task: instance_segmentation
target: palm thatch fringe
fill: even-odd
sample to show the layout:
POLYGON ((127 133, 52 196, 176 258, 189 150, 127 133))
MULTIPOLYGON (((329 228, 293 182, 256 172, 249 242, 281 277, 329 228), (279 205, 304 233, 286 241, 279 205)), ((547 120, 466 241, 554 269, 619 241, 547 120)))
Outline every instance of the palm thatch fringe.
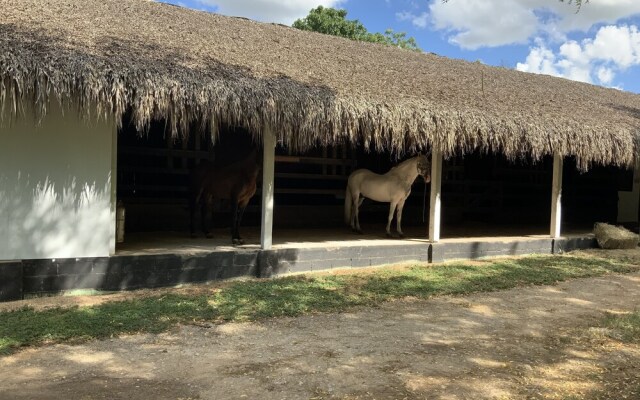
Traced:
POLYGON ((342 141, 400 155, 438 148, 447 156, 479 150, 501 152, 509 158, 527 158, 535 161, 550 153, 575 157, 582 170, 594 163, 632 166, 640 150, 640 95, 544 76, 537 76, 499 68, 320 35, 279 26, 197 12, 141 0, 87 0, 80 3, 70 0, 0 0, 4 15, 0 19, 0 106, 18 115, 21 101, 35 104, 38 117, 44 115, 51 100, 75 107, 87 118, 116 118, 117 122, 129 110, 138 129, 143 132, 153 119, 166 119, 172 135, 187 135, 194 122, 215 137, 220 124, 238 125, 252 131, 258 141, 265 126, 272 126, 280 142, 295 151, 342 141))

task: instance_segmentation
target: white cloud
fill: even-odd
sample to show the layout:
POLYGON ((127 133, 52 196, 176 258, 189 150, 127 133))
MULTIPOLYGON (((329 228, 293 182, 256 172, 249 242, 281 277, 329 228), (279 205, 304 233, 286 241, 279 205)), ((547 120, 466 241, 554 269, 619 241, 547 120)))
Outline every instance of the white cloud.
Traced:
POLYGON ((597 73, 597 77, 600 82, 604 85, 608 85, 607 86, 611 84, 615 75, 615 74, 611 68, 605 67, 603 66, 598 68, 597 73))
MULTIPOLYGON (((557 25, 565 32, 575 30, 586 31, 595 24, 612 24, 624 18, 640 14, 640 2, 636 0, 593 0, 583 6, 577 14, 575 8, 563 3, 556 1, 551 8, 556 13, 560 16, 560 20, 557 25)), ((550 4, 545 0, 533 0, 532 3, 545 3, 550 4)))
POLYGON ((516 1, 477 0, 452 0, 446 4, 436 0, 429 7, 433 27, 438 30, 446 30, 451 32, 450 42, 467 49, 475 49, 485 46, 494 47, 514 43, 524 43, 536 32, 538 24, 537 18, 533 11, 524 7, 516 1))
POLYGON ((586 42, 584 46, 584 51, 589 57, 598 58, 615 63, 622 68, 626 68, 632 65, 636 65, 640 63, 640 33, 636 26, 605 26, 599 30, 594 40, 586 42))
POLYGON ((544 34, 548 37, 557 40, 562 40, 569 31, 586 31, 595 24, 604 23, 612 24, 623 18, 640 14, 640 0, 594 0, 584 5, 577 14, 575 6, 555 0, 454 0, 444 3, 440 0, 431 0, 429 6, 429 16, 431 25, 438 30, 447 30, 450 34, 449 41, 465 49, 473 49, 525 42, 533 36, 544 34))
POLYGON ((517 63, 516 69, 521 71, 555 76, 559 76, 560 73, 556 67, 556 57, 554 53, 543 45, 539 45, 531 49, 525 63, 517 63))
POLYGON ((590 83, 595 83, 611 87, 617 73, 630 67, 640 65, 640 33, 636 26, 622 26, 608 25, 600 28, 593 38, 586 38, 580 42, 568 41, 561 45, 556 54, 540 41, 532 48, 524 63, 518 63, 516 69, 521 71, 559 76, 590 83))
POLYGON ((345 0, 199 0, 200 3, 217 7, 217 12, 225 15, 245 17, 264 22, 276 22, 289 25, 299 18, 305 17, 311 9, 318 6, 331 7, 335 7, 345 0))
POLYGON ((428 24, 429 20, 429 15, 426 11, 417 15, 407 11, 402 12, 396 13, 396 18, 401 21, 409 20, 415 26, 419 28, 426 28, 428 24))

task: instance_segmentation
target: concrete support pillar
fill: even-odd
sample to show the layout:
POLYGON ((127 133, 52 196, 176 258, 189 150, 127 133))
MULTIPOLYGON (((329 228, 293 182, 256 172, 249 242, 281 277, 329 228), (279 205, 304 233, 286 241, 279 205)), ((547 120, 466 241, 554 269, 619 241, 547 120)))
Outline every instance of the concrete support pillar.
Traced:
MULTIPOLYGON (((112 144, 110 184, 111 184, 110 203, 110 211, 112 226, 112 233, 110 237, 109 254, 111 256, 115 255, 117 238, 118 233, 117 230, 118 223, 117 222, 117 206, 118 202, 117 195, 117 160, 118 156, 117 154, 118 150, 117 145, 118 131, 115 123, 114 122, 112 133, 112 144)), ((124 232, 124 226, 121 231, 124 232)), ((124 221, 120 222, 124 224, 124 221)))
POLYGON ((430 198, 429 221, 429 229, 428 233, 429 241, 433 243, 440 241, 441 215, 441 192, 442 170, 442 153, 434 149, 432 152, 431 167, 431 187, 430 198))
POLYGON ((552 187, 551 210, 550 237, 555 239, 560 237, 561 233, 561 209, 562 187, 563 165, 563 157, 557 154, 554 155, 553 172, 552 187))
POLYGON ((265 250, 271 249, 272 245, 273 214, 274 202, 274 181, 275 157, 276 137, 271 127, 267 125, 264 129, 263 134, 263 164, 262 203, 261 226, 261 248, 265 250))

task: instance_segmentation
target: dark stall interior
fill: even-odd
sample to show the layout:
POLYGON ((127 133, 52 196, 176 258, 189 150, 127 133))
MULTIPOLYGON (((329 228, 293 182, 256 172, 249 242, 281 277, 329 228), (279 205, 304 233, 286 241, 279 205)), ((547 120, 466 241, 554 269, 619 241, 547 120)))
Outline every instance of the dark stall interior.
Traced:
MULTIPOLYGON (((208 160, 220 165, 227 165, 244 157, 254 143, 250 133, 240 128, 220 127, 214 144, 209 131, 201 132, 195 125, 187 138, 171 138, 164 121, 154 121, 147 132, 138 133, 126 117, 118 137, 118 199, 126 207, 126 232, 172 232, 187 237, 189 224, 188 195, 189 171, 202 160, 208 160)), ((499 154, 477 152, 447 159, 443 164, 442 199, 442 237, 469 236, 491 236, 548 233, 551 199, 552 157, 535 162, 524 160, 511 161, 499 154)), ((276 150, 274 228, 299 229, 327 228, 344 230, 343 217, 344 192, 349 174, 357 168, 367 168, 378 173, 385 173, 394 165, 412 155, 397 159, 390 154, 378 153, 347 145, 314 148, 304 153, 293 153, 279 145, 276 150)), ((563 228, 589 230, 596 221, 616 222, 618 190, 631 190, 633 172, 613 167, 594 167, 584 174, 576 169, 574 160, 566 158, 563 177, 563 228)), ((430 188, 419 177, 414 184, 403 214, 403 226, 415 227, 426 236, 430 188)), ((361 207, 360 220, 364 224, 385 226, 389 205, 366 200, 361 207)), ((247 208, 242 225, 248 227, 260 227, 261 195, 259 182, 258 191, 247 208)), ((219 202, 214 205, 214 223, 216 228, 229 227, 229 204, 219 202)))

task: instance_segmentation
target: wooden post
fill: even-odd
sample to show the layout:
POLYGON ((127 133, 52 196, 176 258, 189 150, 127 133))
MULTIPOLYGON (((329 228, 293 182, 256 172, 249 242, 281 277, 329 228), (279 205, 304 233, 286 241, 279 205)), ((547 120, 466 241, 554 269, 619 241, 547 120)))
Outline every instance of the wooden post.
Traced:
POLYGON ((561 234, 561 208, 562 186, 563 164, 563 157, 557 154, 554 155, 553 172, 552 187, 551 210, 551 215, 550 234, 551 238, 559 238, 561 234))
POLYGON ((429 222, 429 229, 428 234, 430 242, 434 243, 440 241, 441 215, 441 192, 442 170, 442 153, 434 149, 432 152, 431 169, 431 186, 430 199, 429 222))
POLYGON ((275 157, 276 137, 271 127, 266 125, 263 132, 263 169, 262 198, 261 233, 261 248, 265 250, 271 249, 272 245, 273 212, 274 202, 274 181, 275 157))

